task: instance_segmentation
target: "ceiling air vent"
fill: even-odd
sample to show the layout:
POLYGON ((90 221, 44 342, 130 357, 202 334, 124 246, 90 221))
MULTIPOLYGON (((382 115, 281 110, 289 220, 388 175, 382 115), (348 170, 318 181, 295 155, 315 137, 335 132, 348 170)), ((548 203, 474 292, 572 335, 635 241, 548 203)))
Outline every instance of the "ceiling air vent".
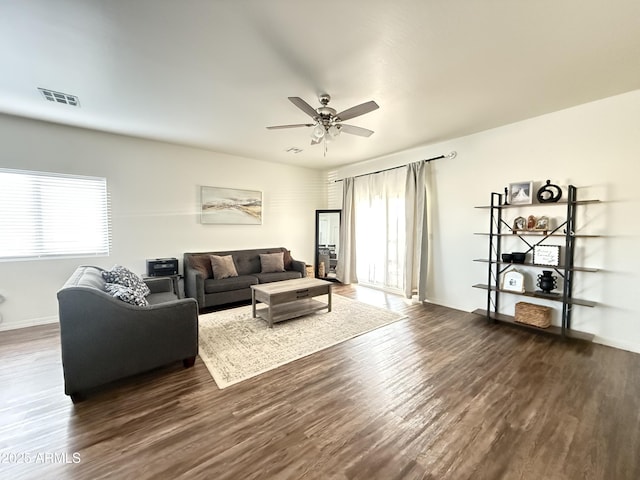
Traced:
POLYGON ((80 106, 78 97, 77 96, 54 91, 38 87, 38 89, 42 94, 47 101, 59 103, 77 107, 80 106))

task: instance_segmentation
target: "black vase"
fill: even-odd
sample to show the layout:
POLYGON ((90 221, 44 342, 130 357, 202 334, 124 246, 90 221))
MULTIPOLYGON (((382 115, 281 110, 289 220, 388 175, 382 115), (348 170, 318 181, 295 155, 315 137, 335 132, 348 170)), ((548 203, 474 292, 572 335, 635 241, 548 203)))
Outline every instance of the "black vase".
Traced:
POLYGON ((537 193, 537 198, 540 203, 550 203, 557 202, 561 199, 562 195, 562 189, 557 185, 550 183, 550 180, 546 180, 546 184, 539 189, 537 193))
POLYGON ((556 277, 552 275, 552 271, 544 270, 542 274, 537 276, 537 285, 541 290, 542 292, 547 293, 551 293, 551 290, 557 288, 556 277))

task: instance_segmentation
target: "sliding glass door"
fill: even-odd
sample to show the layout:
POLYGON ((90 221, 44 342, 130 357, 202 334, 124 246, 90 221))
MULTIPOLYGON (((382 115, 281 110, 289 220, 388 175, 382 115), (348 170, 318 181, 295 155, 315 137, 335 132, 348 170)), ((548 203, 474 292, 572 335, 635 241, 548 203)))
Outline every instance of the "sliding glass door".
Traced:
POLYGON ((356 178, 354 184, 356 259, 356 272, 359 283, 395 291, 404 290, 406 233, 405 216, 405 193, 406 173, 404 169, 395 169, 377 174, 356 178))

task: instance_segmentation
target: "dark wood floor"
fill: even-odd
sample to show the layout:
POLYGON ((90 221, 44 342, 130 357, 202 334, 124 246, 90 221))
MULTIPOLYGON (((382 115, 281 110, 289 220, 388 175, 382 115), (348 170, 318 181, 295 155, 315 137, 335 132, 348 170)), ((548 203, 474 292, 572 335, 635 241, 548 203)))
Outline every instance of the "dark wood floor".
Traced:
POLYGON ((220 391, 199 358, 192 369, 183 369, 180 363, 123 381, 90 395, 85 402, 75 405, 64 395, 57 326, 47 326, 0 333, 0 477, 12 479, 231 479, 595 479, 640 479, 640 355, 592 344, 572 343, 503 325, 493 325, 472 314, 432 305, 407 304, 401 298, 368 289, 338 286, 337 293, 408 314, 408 318, 220 391))

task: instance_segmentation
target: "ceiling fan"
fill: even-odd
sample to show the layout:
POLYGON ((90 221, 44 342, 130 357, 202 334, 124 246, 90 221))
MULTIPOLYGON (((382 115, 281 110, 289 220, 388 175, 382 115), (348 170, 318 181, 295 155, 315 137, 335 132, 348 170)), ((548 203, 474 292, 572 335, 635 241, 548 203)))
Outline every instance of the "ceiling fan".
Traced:
POLYGON ((313 127, 311 144, 314 145, 325 141, 325 153, 326 151, 326 141, 330 141, 339 136, 341 132, 364 137, 368 137, 375 133, 371 130, 341 122, 370 112, 379 108, 375 101, 369 101, 345 110, 339 113, 334 109, 328 106, 331 97, 327 94, 320 94, 319 99, 321 106, 315 109, 300 97, 287 97, 291 102, 313 119, 313 123, 270 126, 266 127, 268 129, 279 129, 305 127, 313 127))

